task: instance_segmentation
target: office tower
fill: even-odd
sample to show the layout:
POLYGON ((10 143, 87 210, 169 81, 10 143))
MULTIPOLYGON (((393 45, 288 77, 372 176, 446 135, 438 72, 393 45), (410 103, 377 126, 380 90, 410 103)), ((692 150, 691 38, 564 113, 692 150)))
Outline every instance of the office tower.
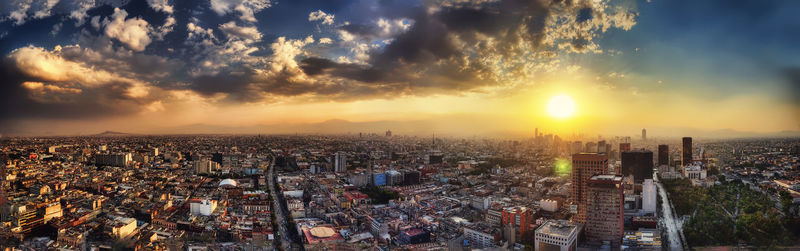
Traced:
POLYGON ((600 140, 602 141, 598 141, 597 145, 598 151, 596 152, 601 153, 606 153, 608 152, 607 145, 605 140, 600 140))
POLYGON ((519 240, 529 229, 532 222, 534 222, 533 210, 529 208, 520 206, 513 207, 509 207, 504 209, 502 213, 502 220, 501 222, 503 226, 508 226, 512 227, 515 231, 515 239, 519 240))
POLYGON ((584 152, 583 147, 583 143, 580 141, 576 141, 572 143, 571 152, 571 154, 575 154, 579 153, 584 152))
POLYGON ((631 149, 631 144, 629 143, 620 143, 619 149, 620 153, 628 151, 632 150, 631 149))
POLYGON ((335 155, 334 166, 334 171, 337 172, 345 172, 346 170, 346 158, 345 154, 341 152, 337 152, 335 155))
POLYGON ((683 137, 682 140, 682 157, 681 162, 682 166, 686 166, 691 164, 692 162, 692 138, 690 137, 683 137))
POLYGON ((624 176, 633 175, 634 181, 636 183, 642 183, 646 179, 653 179, 653 155, 652 151, 641 149, 636 150, 629 151, 621 153, 622 175, 624 176))
POLYGON ((663 145, 658 145, 658 160, 657 164, 658 166, 665 165, 669 165, 669 158, 670 160, 669 153, 669 145, 665 145, 661 144, 663 145))
POLYGON ((534 250, 538 250, 569 251, 577 249, 577 236, 581 229, 579 224, 562 220, 548 220, 537 228, 535 232, 535 243, 534 250))
POLYGON ((645 213, 655 213, 656 209, 656 186, 652 179, 645 179, 643 184, 642 191, 642 208, 645 213))
POLYGON ((584 150, 588 153, 597 153, 597 144, 594 142, 587 142, 584 150))
POLYGON ((194 168, 196 172, 196 173, 203 174, 209 174, 221 168, 219 167, 219 163, 213 161, 207 160, 198 160, 194 162, 194 168))
POLYGON ((152 151, 153 156, 158 156, 159 154, 159 150, 156 146, 156 148, 153 148, 152 151))
POLYGON ((216 163, 222 164, 223 160, 223 156, 222 153, 213 153, 212 156, 211 161, 218 162, 216 163))
POLYGON ((644 141, 648 140, 646 138, 646 129, 642 129, 642 140, 644 141))
POLYGON ((573 167, 571 177, 572 184, 571 189, 572 202, 577 205, 577 214, 573 216, 574 221, 582 223, 586 222, 586 198, 587 193, 586 186, 586 182, 593 176, 603 174, 607 174, 608 170, 608 160, 606 155, 593 153, 581 153, 572 156, 572 165, 573 167))
POLYGON ((604 241, 609 241, 613 247, 620 247, 623 235, 623 218, 624 214, 623 203, 624 197, 623 193, 622 176, 616 175, 596 175, 587 180, 587 191, 586 204, 589 210, 586 215, 586 221, 585 234, 586 238, 589 243, 601 243, 604 241))
POLYGON ((385 134, 386 137, 391 137, 392 135, 392 134, 391 130, 387 130, 385 134))
POLYGON ((538 128, 535 128, 534 138, 538 137, 538 128))

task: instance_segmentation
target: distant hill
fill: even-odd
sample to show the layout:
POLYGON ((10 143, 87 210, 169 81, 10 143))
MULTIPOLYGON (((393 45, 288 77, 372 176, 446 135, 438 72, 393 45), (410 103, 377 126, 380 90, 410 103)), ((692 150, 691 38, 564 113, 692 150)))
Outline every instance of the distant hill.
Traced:
POLYGON ((105 137, 114 136, 129 136, 134 134, 120 132, 112 131, 105 131, 103 132, 98 134, 92 135, 91 136, 105 137))

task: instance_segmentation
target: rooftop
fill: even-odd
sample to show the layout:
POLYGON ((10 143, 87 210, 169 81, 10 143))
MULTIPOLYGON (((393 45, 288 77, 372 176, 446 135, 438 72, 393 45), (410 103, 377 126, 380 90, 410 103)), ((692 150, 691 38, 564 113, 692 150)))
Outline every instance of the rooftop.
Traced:
POLYGON ((579 225, 576 223, 574 223, 562 220, 549 220, 542 224, 536 231, 537 234, 543 234, 552 236, 563 237, 568 237, 572 234, 577 232, 579 225))

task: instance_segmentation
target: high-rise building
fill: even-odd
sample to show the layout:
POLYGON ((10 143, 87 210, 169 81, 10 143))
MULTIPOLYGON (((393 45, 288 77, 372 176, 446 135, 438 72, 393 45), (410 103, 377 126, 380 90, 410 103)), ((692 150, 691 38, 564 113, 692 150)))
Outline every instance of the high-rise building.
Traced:
POLYGON ((572 155, 571 194, 573 203, 577 205, 577 214, 573 216, 573 220, 582 223, 586 223, 586 200, 587 196, 586 183, 592 176, 608 173, 608 160, 607 155, 603 154, 589 153, 581 153, 572 155))
POLYGON ((642 140, 645 141, 647 140, 646 135, 646 129, 643 128, 642 131, 642 140))
POLYGON ((655 213, 656 209, 656 186, 652 179, 645 179, 642 188, 642 208, 645 213, 655 213))
POLYGON ((515 239, 519 240, 526 232, 530 230, 530 226, 534 219, 533 210, 529 208, 520 206, 505 208, 502 213, 502 220, 501 222, 503 226, 508 226, 512 227, 515 231, 515 239))
POLYGON ((598 150, 596 151, 599 153, 605 153, 609 152, 609 149, 607 149, 607 145, 605 140, 600 140, 602 141, 598 141, 597 146, 598 150))
POLYGON ((631 144, 629 143, 620 143, 619 149, 620 147, 620 153, 624 152, 632 150, 631 149, 631 144))
POLYGON ((392 134, 391 130, 387 130, 385 134, 386 137, 391 137, 392 135, 392 134))
POLYGON ((338 152, 335 154, 334 167, 334 171, 337 172, 345 172, 346 170, 346 157, 344 153, 342 152, 338 152))
POLYGON ((682 166, 686 166, 691 164, 692 162, 692 138, 690 137, 683 137, 682 140, 682 157, 681 162, 682 166))
POLYGON ((589 243, 601 243, 606 241, 610 242, 612 247, 620 247, 623 236, 624 214, 623 204, 624 198, 622 180, 622 176, 616 175, 597 175, 590 178, 587 182, 587 191, 586 204, 588 208, 586 219, 585 234, 586 238, 589 243))
POLYGON ((215 171, 220 169, 220 164, 216 162, 208 160, 198 160, 194 162, 194 168, 196 172, 196 173, 203 174, 209 174, 215 171))
POLYGON ((646 179, 653 179, 653 155, 652 151, 642 149, 638 149, 621 153, 622 176, 633 175, 634 181, 636 183, 642 183, 646 179))
POLYGON ((576 141, 572 143, 571 150, 571 154, 575 154, 580 153, 584 151, 583 148, 583 143, 580 141, 576 141))
POLYGON ((658 160, 657 164, 658 166, 665 165, 669 165, 669 158, 670 160, 669 153, 669 146, 664 144, 660 145, 658 145, 658 160))

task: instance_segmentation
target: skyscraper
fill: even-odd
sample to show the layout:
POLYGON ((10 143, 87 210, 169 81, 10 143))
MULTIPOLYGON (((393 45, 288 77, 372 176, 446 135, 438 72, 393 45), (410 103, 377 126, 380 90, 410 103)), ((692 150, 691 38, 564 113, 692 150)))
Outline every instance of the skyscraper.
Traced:
POLYGON ((646 135, 646 129, 642 129, 642 140, 645 141, 647 140, 646 135))
POLYGON ((589 243, 599 243, 605 241, 609 241, 613 247, 620 247, 623 235, 623 216, 624 218, 623 205, 624 196, 623 194, 622 177, 617 175, 597 175, 590 178, 587 182, 587 193, 586 204, 589 209, 586 218, 585 235, 589 243))
POLYGON ((681 164, 684 166, 690 165, 692 162, 692 138, 690 137, 683 137, 682 140, 682 155, 681 164))
POLYGON ((656 203, 656 185, 654 184, 652 179, 645 179, 642 188, 642 208, 644 212, 649 213, 654 213, 656 210, 657 201, 656 203))
POLYGON ((607 155, 603 154, 589 153, 581 153, 572 155, 572 165, 573 167, 571 177, 572 184, 571 191, 572 200, 577 206, 577 213, 573 218, 575 222, 586 223, 586 211, 587 213, 586 198, 587 193, 586 186, 586 182, 593 176, 603 174, 607 174, 608 170, 608 160, 607 155))
POLYGON ((669 165, 669 158, 670 160, 669 153, 669 146, 664 144, 658 146, 658 160, 657 164, 658 166, 665 165, 669 165))
POLYGON ((621 153, 621 157, 622 173, 624 176, 633 175, 634 181, 636 183, 642 183, 646 179, 653 179, 653 155, 652 151, 642 149, 638 149, 621 153))
POLYGON ((609 152, 609 149, 607 149, 607 145, 605 140, 600 140, 602 141, 598 141, 597 146, 597 152, 600 153, 605 153, 609 152))
POLYGON ((346 158, 345 154, 341 152, 337 152, 335 155, 334 166, 334 171, 337 172, 345 172, 346 170, 346 158))

